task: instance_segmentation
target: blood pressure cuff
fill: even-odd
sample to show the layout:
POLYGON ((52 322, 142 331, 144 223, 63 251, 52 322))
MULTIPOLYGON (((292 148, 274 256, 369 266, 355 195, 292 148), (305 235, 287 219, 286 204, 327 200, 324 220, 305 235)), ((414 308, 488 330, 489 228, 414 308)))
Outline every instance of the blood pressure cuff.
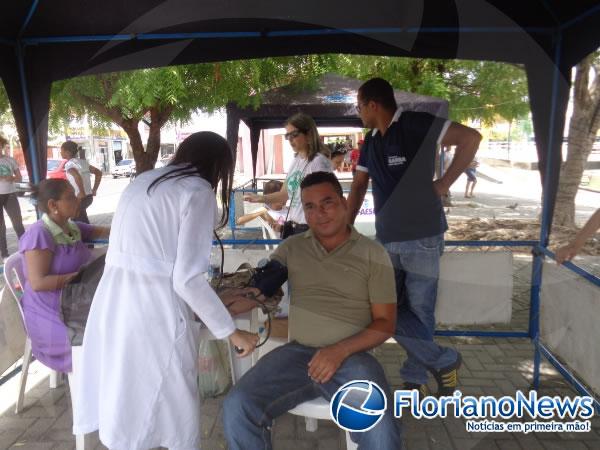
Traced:
POLYGON ((272 297, 288 279, 288 271, 287 267, 272 259, 262 267, 257 268, 255 273, 250 281, 250 286, 258 288, 261 292, 261 293, 267 297, 272 297))

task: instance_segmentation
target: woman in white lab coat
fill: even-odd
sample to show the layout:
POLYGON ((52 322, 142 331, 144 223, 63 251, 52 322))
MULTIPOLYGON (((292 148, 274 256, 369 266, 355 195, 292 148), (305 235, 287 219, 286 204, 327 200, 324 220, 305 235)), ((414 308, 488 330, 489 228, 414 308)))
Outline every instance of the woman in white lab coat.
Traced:
POLYGON ((111 450, 142 450, 160 446, 175 450, 198 449, 200 444, 200 409, 197 385, 198 324, 193 317, 195 313, 217 338, 227 338, 242 350, 241 357, 249 354, 256 346, 257 336, 236 329, 226 307, 206 281, 214 228, 217 221, 217 207, 215 196, 219 182, 222 207, 220 225, 226 224, 233 170, 232 153, 225 140, 214 132, 199 132, 184 140, 169 166, 141 174, 123 193, 113 219, 105 269, 93 301, 84 335, 80 379, 76 397, 77 406, 74 421, 74 434, 83 434, 99 429, 100 440, 111 450))

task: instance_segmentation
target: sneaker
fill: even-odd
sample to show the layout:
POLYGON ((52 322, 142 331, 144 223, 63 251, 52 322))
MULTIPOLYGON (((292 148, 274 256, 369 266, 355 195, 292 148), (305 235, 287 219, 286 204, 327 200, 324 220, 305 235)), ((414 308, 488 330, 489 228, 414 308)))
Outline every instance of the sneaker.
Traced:
POLYGON ((408 382, 404 382, 402 389, 405 390, 417 390, 419 391, 420 399, 422 399, 427 396, 431 396, 431 392, 428 387, 427 384, 420 384, 408 382))
POLYGON ((457 355, 457 360, 451 365, 439 370, 431 370, 432 373, 438 385, 438 389, 437 396, 452 396, 458 385, 458 370, 462 363, 462 358, 459 352, 457 355))

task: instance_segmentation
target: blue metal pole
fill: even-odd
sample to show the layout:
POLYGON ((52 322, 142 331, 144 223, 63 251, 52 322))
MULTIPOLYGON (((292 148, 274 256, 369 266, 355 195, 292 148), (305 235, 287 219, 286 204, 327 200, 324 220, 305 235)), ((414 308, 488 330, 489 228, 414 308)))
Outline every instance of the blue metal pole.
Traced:
MULTIPOLYGON (((548 147, 543 190, 542 220, 540 232, 540 248, 534 248, 534 258, 532 272, 531 304, 530 309, 529 332, 534 344, 533 388, 538 390, 540 382, 540 369, 541 355, 539 338, 540 328, 539 316, 540 306, 540 291, 542 280, 544 254, 542 249, 547 247, 551 221, 550 212, 551 208, 549 195, 550 189, 558 180, 553 177, 554 157, 555 152, 562 150, 555 145, 553 136, 556 119, 558 85, 561 74, 560 69, 562 46, 562 36, 560 32, 556 37, 556 44, 554 60, 551 106, 548 133, 548 147)), ((561 144, 562 142, 562 130, 561 132, 561 144)))
POLYGON ((34 0, 26 17, 20 29, 18 34, 19 38, 20 39, 22 35, 23 35, 37 8, 39 3, 39 0, 34 0))
POLYGON ((380 28, 335 28, 305 29, 259 32, 255 31, 211 32, 167 33, 151 33, 104 35, 55 36, 51 37, 30 37, 22 39, 23 45, 32 45, 79 42, 100 42, 142 40, 170 40, 199 39, 262 38, 293 37, 354 34, 365 35, 388 34, 459 33, 511 33, 550 34, 554 33, 555 28, 545 27, 432 27, 427 28, 419 27, 404 28, 390 27, 380 28))
POLYGON ((20 82, 23 99, 26 125, 28 137, 28 141, 27 151, 30 158, 32 169, 32 180, 34 184, 39 183, 40 179, 37 150, 33 128, 33 120, 29 96, 25 71, 23 48, 18 41, 15 49, 17 58, 20 82))

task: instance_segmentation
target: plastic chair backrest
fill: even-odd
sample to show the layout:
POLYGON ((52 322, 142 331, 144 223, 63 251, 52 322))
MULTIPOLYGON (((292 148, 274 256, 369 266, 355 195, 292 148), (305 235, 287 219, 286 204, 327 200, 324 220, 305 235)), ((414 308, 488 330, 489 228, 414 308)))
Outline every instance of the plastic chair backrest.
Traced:
POLYGON ((23 270, 23 258, 21 254, 17 252, 8 257, 4 264, 4 272, 5 284, 11 292, 18 306, 23 322, 24 327, 25 325, 25 321, 21 303, 21 298, 23 294, 24 282, 25 278, 23 270))
POLYGON ((278 233, 272 228, 268 222, 261 217, 257 218, 262 227, 266 230, 269 237, 269 239, 274 239, 272 240, 280 239, 279 233, 278 233))

